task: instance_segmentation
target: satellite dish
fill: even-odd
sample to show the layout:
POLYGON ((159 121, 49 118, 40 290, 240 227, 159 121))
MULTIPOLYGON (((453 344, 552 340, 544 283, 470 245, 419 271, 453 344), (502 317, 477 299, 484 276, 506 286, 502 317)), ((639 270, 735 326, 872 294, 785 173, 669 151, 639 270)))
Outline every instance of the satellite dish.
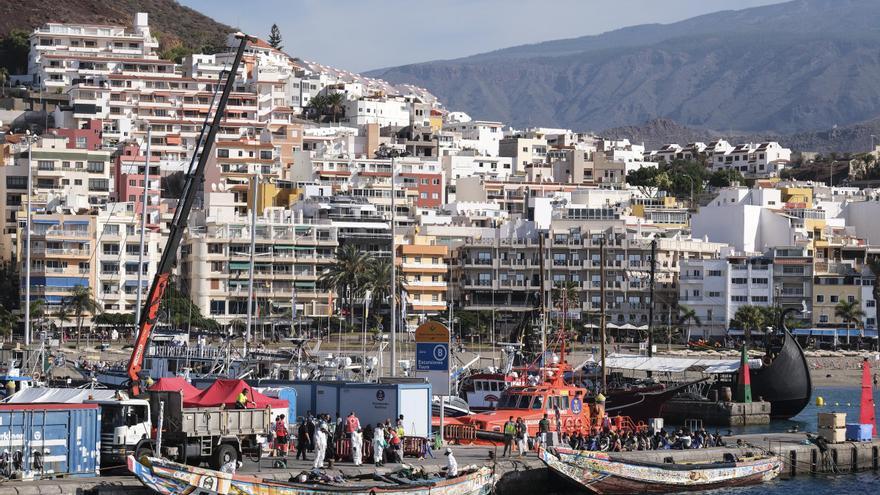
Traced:
POLYGON ((212 182, 211 187, 212 192, 216 192, 217 190, 217 184, 212 182))

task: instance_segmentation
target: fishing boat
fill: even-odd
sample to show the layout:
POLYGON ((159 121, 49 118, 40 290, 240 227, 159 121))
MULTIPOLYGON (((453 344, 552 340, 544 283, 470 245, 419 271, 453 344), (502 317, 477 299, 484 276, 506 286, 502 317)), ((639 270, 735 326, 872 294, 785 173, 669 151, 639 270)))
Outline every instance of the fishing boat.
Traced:
POLYGON ((729 453, 716 462, 686 463, 662 463, 622 460, 604 452, 579 451, 562 448, 540 450, 539 455, 552 471, 570 483, 597 494, 614 495, 626 495, 638 493, 668 493, 690 491, 700 491, 728 487, 735 487, 762 483, 776 478, 780 473, 782 462, 776 456, 762 456, 738 459, 729 453))
POLYGON ((477 468, 453 478, 438 477, 414 480, 399 476, 374 474, 371 478, 328 483, 290 482, 263 479, 253 476, 227 473, 185 465, 153 457, 145 457, 138 459, 128 456, 128 469, 148 488, 162 495, 175 495, 185 493, 197 493, 209 495, 318 495, 325 494, 366 495, 375 494, 398 495, 489 495, 494 487, 494 474, 490 467, 477 468))

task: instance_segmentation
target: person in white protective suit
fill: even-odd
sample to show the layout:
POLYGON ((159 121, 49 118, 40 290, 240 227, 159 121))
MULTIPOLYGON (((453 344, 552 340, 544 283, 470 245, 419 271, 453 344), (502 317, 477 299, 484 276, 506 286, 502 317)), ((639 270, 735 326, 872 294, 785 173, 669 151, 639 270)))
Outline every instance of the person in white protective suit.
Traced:
POLYGON ((351 432, 351 448, 353 463, 355 466, 359 466, 362 464, 363 446, 363 434, 360 428, 358 428, 351 432))
POLYGON ((378 423, 373 434, 373 440, 372 442, 374 454, 373 453, 375 467, 384 464, 383 459, 383 454, 387 445, 384 436, 384 431, 381 423, 378 423))
POLYGON ((313 465, 313 469, 323 469, 324 459, 326 453, 328 437, 327 432, 327 427, 325 423, 321 422, 315 434, 315 457, 313 465))

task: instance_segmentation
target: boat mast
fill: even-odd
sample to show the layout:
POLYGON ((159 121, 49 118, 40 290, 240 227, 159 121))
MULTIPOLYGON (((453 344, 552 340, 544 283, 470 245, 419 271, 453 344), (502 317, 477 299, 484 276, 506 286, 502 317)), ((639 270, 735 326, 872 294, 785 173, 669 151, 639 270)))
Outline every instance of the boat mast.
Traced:
POLYGON ((546 350, 546 338, 547 316, 547 301, 545 281, 545 260, 544 237, 544 233, 539 230, 539 256, 540 274, 541 300, 541 310, 542 314, 541 331, 541 352, 542 366, 543 364, 543 360, 546 350))
POLYGON ((601 339, 600 346, 601 359, 602 379, 602 392, 604 393, 607 389, 606 354, 606 314, 605 291, 605 249, 606 235, 604 231, 599 239, 600 259, 600 335, 601 339))
POLYGON ((148 122, 147 129, 143 194, 141 217, 139 262, 138 271, 136 302, 135 308, 136 308, 135 322, 140 322, 142 303, 143 283, 143 269, 145 245, 145 241, 147 210, 148 199, 151 152, 151 126, 148 122))
MULTIPOLYGON (((653 357, 653 334, 654 312, 654 303, 656 260, 657 240, 652 238, 651 245, 650 274, 649 289, 650 304, 649 305, 648 337, 648 346, 647 353, 648 357, 653 357)), ((650 371, 647 376, 651 376, 650 371)))

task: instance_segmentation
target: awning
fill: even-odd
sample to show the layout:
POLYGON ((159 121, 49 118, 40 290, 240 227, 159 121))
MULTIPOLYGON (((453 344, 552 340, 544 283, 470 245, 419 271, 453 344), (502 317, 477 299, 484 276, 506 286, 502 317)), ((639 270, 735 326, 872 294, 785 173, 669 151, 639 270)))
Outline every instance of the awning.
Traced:
POLYGON ((87 220, 65 220, 64 223, 66 225, 87 225, 91 222, 87 220))
POLYGON ((32 223, 38 224, 53 225, 58 225, 60 221, 56 220, 35 219, 31 219, 32 223))
MULTIPOLYGON (((139 284, 137 280, 127 280, 123 283, 125 287, 135 287, 139 284)), ((145 288, 148 284, 148 280, 142 280, 141 282, 141 286, 145 288)))
POLYGON ((313 282, 295 282, 295 287, 300 288, 307 288, 314 289, 317 285, 313 282))
POLYGON ((232 270, 249 270, 250 268, 250 263, 248 262, 230 262, 229 265, 229 269, 232 270))
POLYGON ((312 251, 316 248, 315 247, 311 246, 306 247, 302 246, 296 246, 292 249, 299 251, 312 251))
MULTIPOLYGON (((606 365, 609 369, 632 370, 660 372, 671 372, 678 373, 688 371, 712 374, 736 372, 740 366, 740 359, 681 358, 665 357, 649 357, 637 355, 613 354, 606 357, 606 365)), ((749 359, 749 368, 756 369, 761 368, 762 364, 760 359, 749 359)), ((592 358, 583 363, 582 367, 596 360, 592 358)))
POLYGON ((849 329, 841 328, 837 329, 831 328, 799 328, 793 330, 791 334, 798 336, 831 337, 836 335, 840 338, 846 338, 848 334, 851 337, 859 337, 863 335, 868 338, 877 338, 878 334, 877 330, 870 330, 870 329, 862 331, 858 329, 849 329))
POLYGON ((279 245, 275 245, 277 246, 273 246, 274 250, 278 251, 279 250, 291 250, 295 249, 295 246, 279 245))

